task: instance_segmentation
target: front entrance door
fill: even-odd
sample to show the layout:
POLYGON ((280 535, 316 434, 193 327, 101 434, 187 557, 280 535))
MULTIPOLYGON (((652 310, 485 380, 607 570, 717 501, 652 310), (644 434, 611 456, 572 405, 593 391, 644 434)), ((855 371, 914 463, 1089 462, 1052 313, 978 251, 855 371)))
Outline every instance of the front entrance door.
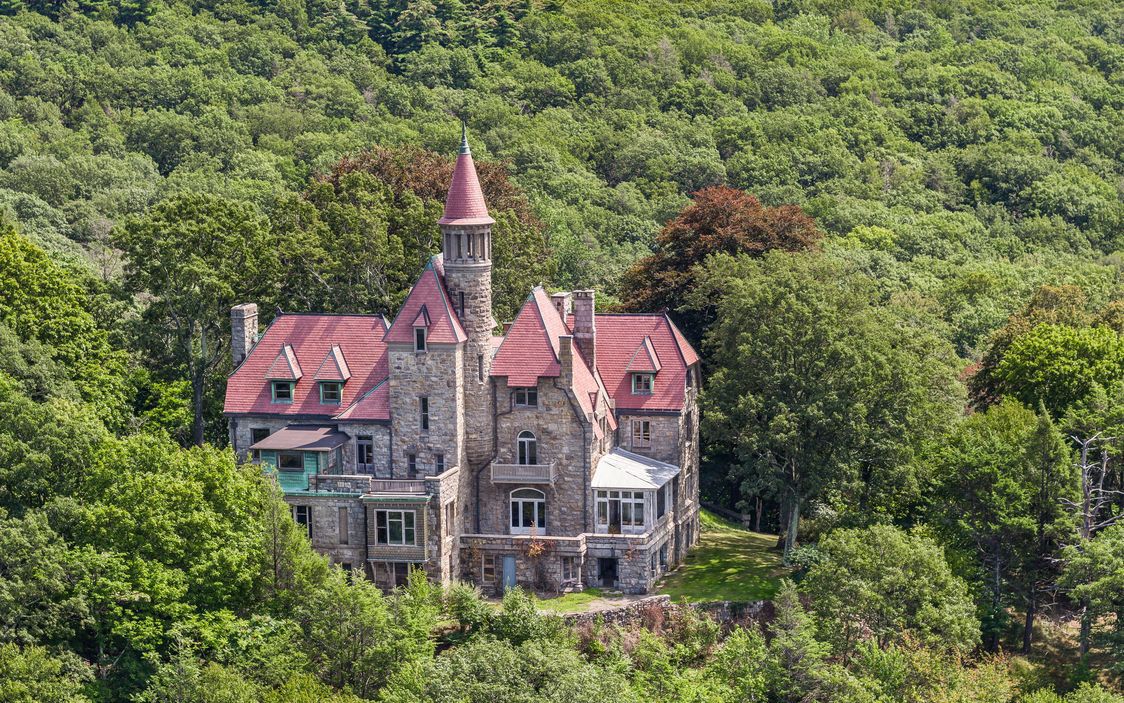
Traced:
POLYGON ((599 571, 601 583, 603 587, 611 588, 616 586, 618 575, 618 559, 614 558, 599 558, 599 571))
POLYGON ((516 575, 516 559, 514 555, 505 555, 503 558, 503 587, 505 591, 515 587, 517 582, 516 575))

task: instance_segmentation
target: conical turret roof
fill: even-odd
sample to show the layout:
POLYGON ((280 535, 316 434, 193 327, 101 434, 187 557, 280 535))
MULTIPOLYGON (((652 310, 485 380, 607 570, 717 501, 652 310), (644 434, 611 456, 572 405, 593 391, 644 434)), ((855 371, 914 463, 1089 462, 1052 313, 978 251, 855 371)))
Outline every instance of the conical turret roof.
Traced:
POLYGON ((468 143, 466 130, 462 124, 462 141, 446 200, 443 217, 439 221, 439 225, 482 225, 493 224, 494 220, 489 216, 468 143))

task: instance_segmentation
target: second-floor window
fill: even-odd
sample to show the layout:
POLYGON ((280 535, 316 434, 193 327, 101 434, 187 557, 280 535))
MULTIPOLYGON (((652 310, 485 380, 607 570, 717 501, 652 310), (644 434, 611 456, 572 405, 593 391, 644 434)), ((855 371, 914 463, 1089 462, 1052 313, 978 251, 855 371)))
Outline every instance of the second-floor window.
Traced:
POLYGON ((651 448, 651 430, 650 421, 646 420, 632 420, 632 448, 651 448))
POLYGON ((415 454, 411 453, 407 455, 408 471, 410 478, 415 478, 417 474, 417 458, 415 454))
POLYGON ((293 518, 296 523, 304 528, 309 539, 312 540, 312 529, 311 506, 299 506, 292 506, 292 512, 293 518))
POLYGON ((527 407, 532 408, 537 407, 537 388, 530 387, 528 388, 516 388, 514 391, 514 403, 516 407, 527 407))
POLYGON ((376 536, 378 544, 389 545, 416 545, 415 511, 393 510, 376 510, 376 536))
POLYGON ((373 473, 374 469, 373 444, 373 436, 369 435, 359 435, 356 440, 357 458, 357 471, 360 473, 373 473))
POLYGON ((293 383, 290 381, 273 381, 271 385, 272 389, 272 401, 275 403, 292 403, 293 395, 293 383))
POLYGON ((339 382, 320 382, 320 400, 321 404, 340 404, 342 395, 342 384, 339 382))
POLYGON ((635 395, 651 395, 653 386, 653 374, 643 373, 632 374, 632 393, 635 395))
POLYGON ((537 446, 537 440, 534 434, 529 431, 523 431, 518 435, 517 444, 517 460, 519 465, 534 465, 538 464, 537 446))

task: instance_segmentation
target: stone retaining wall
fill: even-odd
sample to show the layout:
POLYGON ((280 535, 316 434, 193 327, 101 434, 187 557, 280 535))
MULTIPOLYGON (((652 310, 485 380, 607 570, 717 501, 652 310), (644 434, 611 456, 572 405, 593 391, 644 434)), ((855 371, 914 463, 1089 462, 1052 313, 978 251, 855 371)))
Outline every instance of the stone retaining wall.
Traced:
POLYGON ((723 601, 681 604, 673 603, 668 595, 658 595, 632 602, 619 607, 600 611, 562 614, 563 621, 570 625, 577 625, 600 622, 625 628, 631 628, 643 625, 653 607, 662 609, 665 614, 687 607, 709 615, 722 625, 752 621, 766 621, 772 618, 772 609, 770 601, 723 601))

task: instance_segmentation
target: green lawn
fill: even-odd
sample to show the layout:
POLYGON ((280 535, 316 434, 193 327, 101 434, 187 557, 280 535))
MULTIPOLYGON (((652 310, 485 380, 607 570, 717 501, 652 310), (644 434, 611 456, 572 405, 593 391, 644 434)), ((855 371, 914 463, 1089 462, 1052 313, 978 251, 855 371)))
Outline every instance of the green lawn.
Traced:
POLYGON ((780 552, 774 548, 778 537, 749 531, 703 511, 701 515, 702 530, 699 544, 691 551, 684 564, 657 583, 656 592, 669 595, 674 600, 684 599, 693 602, 726 600, 747 601, 771 599, 778 590, 780 578, 785 574, 780 552))
POLYGON ((537 603, 540 610, 562 613, 582 612, 586 611, 590 603, 603 597, 602 591, 597 588, 588 588, 583 591, 569 593, 553 598, 542 599, 537 603))

